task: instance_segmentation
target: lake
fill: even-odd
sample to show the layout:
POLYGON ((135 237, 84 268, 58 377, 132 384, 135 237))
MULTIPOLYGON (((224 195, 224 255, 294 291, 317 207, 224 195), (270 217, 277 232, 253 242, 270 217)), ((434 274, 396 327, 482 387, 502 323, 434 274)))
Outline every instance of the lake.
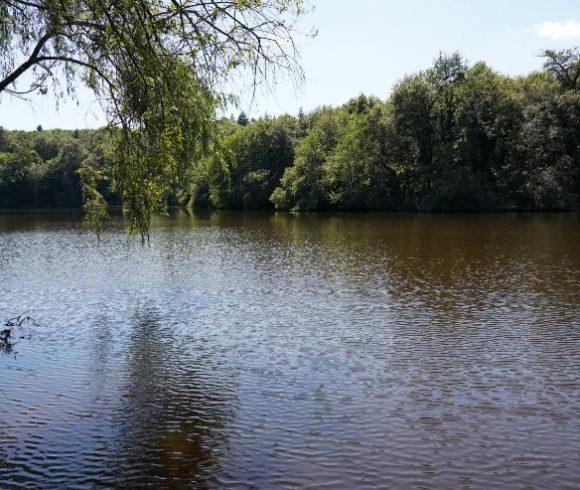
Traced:
POLYGON ((148 247, 127 240, 119 216, 100 240, 81 227, 77 211, 17 212, 0 212, 0 320, 28 311, 38 324, 25 326, 13 348, 0 353, 0 487, 56 487, 327 488, 578 488, 580 477, 580 214, 279 214, 260 212, 173 213, 154 222, 148 247))

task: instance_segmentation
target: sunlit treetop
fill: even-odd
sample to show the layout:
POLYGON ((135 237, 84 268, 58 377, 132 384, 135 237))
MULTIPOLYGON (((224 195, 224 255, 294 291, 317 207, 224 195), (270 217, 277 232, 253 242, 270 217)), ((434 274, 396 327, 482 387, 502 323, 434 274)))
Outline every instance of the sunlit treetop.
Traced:
POLYGON ((577 47, 558 51, 550 50, 544 51, 543 56, 545 60, 544 67, 547 72, 555 76, 565 89, 570 90, 576 90, 580 88, 580 48, 577 47))

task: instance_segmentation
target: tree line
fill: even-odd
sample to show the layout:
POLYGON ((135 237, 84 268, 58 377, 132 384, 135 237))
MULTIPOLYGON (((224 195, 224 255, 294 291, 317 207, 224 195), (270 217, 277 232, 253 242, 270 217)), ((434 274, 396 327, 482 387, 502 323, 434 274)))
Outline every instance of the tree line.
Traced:
MULTIPOLYGON (((513 78, 496 72, 483 62, 469 66, 459 54, 440 55, 428 69, 405 77, 396 85, 387 100, 362 95, 339 107, 321 107, 311 112, 250 120, 245 114, 236 120, 223 118, 216 123, 210 149, 183 173, 177 176, 161 198, 168 204, 224 209, 337 210, 416 210, 439 211, 482 210, 564 210, 580 208, 580 50, 546 51, 544 70, 513 78)), ((97 168, 100 176, 98 186, 108 203, 120 203, 114 173, 110 171, 110 134, 97 131, 39 131, 30 132, 0 130, 0 207, 79 206, 83 204, 83 185, 97 168)))

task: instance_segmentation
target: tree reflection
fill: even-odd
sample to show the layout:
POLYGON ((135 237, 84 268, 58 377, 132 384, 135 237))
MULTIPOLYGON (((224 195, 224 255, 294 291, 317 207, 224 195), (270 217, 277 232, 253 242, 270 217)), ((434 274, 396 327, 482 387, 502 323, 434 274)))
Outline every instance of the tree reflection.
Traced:
POLYGON ((122 400, 119 412, 120 424, 121 477, 126 484, 145 485, 170 481, 174 483, 186 484, 207 485, 216 473, 226 440, 222 428, 232 418, 234 397, 232 378, 215 367, 217 363, 198 346, 185 337, 176 335, 172 325, 163 322, 157 309, 150 305, 137 309, 128 347, 127 379, 121 390, 122 400))

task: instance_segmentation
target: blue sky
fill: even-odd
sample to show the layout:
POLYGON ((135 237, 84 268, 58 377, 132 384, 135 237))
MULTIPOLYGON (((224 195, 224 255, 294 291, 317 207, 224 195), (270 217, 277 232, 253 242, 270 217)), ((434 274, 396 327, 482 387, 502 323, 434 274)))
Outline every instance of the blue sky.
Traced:
MULTIPOLYGON (((252 100, 250 90, 239 89, 243 82, 238 83, 235 90, 241 98, 240 108, 232 107, 227 113, 237 113, 242 109, 254 117, 264 114, 296 113, 301 106, 307 111, 324 104, 338 105, 361 93, 386 98, 395 83, 405 75, 427 67, 440 51, 447 52, 460 51, 470 63, 483 60, 500 72, 515 75, 538 69, 542 66, 538 54, 545 48, 563 48, 580 45, 580 0, 309 0, 316 9, 302 20, 300 27, 304 32, 315 26, 319 32, 315 39, 298 38, 303 57, 302 62, 306 75, 305 83, 297 91, 289 80, 282 80, 275 86, 273 94, 260 93, 252 100)), ((0 125, 12 129, 33 129, 39 124, 46 128, 75 128, 96 127, 104 122, 97 103, 88 91, 80 90, 78 103, 62 100, 57 108, 51 95, 35 97, 28 103, 5 96, 0 99, 0 125)))

